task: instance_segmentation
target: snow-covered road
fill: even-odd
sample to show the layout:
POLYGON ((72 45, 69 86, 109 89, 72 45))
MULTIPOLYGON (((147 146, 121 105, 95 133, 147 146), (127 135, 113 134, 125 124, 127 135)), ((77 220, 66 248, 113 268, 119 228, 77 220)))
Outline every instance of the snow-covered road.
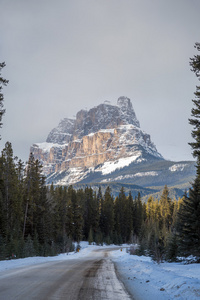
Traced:
MULTIPOLYGON (((65 257, 61 260, 48 261, 37 264, 29 265, 28 260, 32 260, 27 258, 27 265, 19 267, 11 268, 0 272, 0 299, 19 300, 31 300, 35 299, 39 300, 44 299, 53 300, 57 299, 80 300, 98 299, 109 300, 125 300, 132 299, 126 291, 123 284, 118 279, 115 273, 114 265, 107 253, 110 249, 101 248, 90 252, 90 255, 83 255, 81 258, 81 252, 76 259, 76 255, 65 257), (74 257, 74 259, 68 259, 66 258, 74 257)), ((7 266, 12 264, 7 262, 7 266)), ((3 261, 2 264, 6 265, 3 261)))
MULTIPOLYGON (((125 248, 121 249, 111 246, 108 247, 90 246, 85 242, 81 243, 82 248, 79 253, 63 254, 53 257, 37 257, 13 260, 5 261, 0 261, 0 299, 46 299, 48 298, 31 298, 37 290, 40 283, 40 275, 43 276, 43 272, 49 273, 48 278, 44 283, 44 287, 49 294, 53 297, 48 299, 63 299, 57 297, 56 289, 61 289, 55 280, 52 269, 56 272, 56 278, 60 278, 63 275, 65 279, 61 279, 61 283, 69 287, 73 287, 74 291, 72 297, 68 295, 65 299, 71 300, 76 295, 86 295, 89 297, 87 293, 91 288, 96 289, 92 299, 130 299, 120 282, 116 280, 116 276, 113 261, 117 269, 117 276, 121 279, 129 292, 135 300, 170 300, 174 299, 183 300, 195 300, 200 299, 200 264, 191 264, 185 265, 181 263, 163 263, 159 265, 155 263, 148 257, 140 257, 127 254, 125 248), (16 297, 16 291, 13 287, 13 281, 9 277, 11 273, 18 278, 30 277, 31 291, 28 298, 16 297), (14 294, 14 298, 6 298, 1 296, 5 289, 10 289, 14 294), (75 272, 83 274, 82 279, 73 276, 75 272), (104 257, 102 250, 104 251, 109 248, 108 257, 104 257), (28 270, 37 270, 34 275, 28 274, 28 270), (47 271, 42 271, 43 266, 47 271), (106 285, 107 291, 103 290, 106 285), (125 295, 119 294, 125 292, 125 295), (114 247, 116 251, 112 251, 114 247), (68 276, 68 284, 66 280, 68 276), (86 289, 82 288, 86 285, 86 289), (64 275, 68 273, 67 277, 64 275)), ((18 295, 22 292, 23 286, 27 287, 24 281, 17 287, 18 295)))

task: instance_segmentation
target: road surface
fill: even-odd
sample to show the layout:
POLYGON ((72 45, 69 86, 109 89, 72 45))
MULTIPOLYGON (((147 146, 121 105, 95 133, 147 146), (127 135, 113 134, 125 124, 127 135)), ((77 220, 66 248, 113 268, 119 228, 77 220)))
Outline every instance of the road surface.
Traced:
POLYGON ((36 265, 0 272, 0 300, 30 300, 34 299, 41 300, 89 300, 91 299, 98 300, 102 299, 123 300, 133 299, 131 297, 125 289, 124 285, 119 281, 116 275, 114 265, 109 257, 108 249, 94 251, 88 256, 81 259, 74 259, 55 262, 48 262, 36 265))

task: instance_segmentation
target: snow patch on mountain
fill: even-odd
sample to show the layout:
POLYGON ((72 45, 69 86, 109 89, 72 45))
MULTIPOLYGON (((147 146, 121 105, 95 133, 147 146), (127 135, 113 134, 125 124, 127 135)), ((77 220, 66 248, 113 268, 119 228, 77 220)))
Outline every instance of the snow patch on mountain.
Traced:
POLYGON ((100 130, 99 131, 99 132, 106 133, 110 133, 114 134, 114 129, 102 129, 100 130))
POLYGON ((86 177, 87 173, 82 171, 84 170, 81 168, 70 168, 70 172, 67 172, 67 176, 66 174, 62 179, 63 180, 61 180, 57 183, 61 185, 66 185, 66 183, 71 184, 73 184, 82 180, 86 177))
POLYGON ((150 171, 148 172, 141 172, 134 174, 123 175, 112 178, 103 179, 101 182, 103 183, 116 181, 121 181, 127 179, 132 179, 136 177, 141 177, 154 176, 158 176, 159 174, 159 173, 154 171, 150 171))
POLYGON ((153 171, 149 171, 151 172, 140 172, 133 175, 134 177, 138 177, 151 176, 158 176, 159 174, 160 173, 153 171))
POLYGON ((86 172, 85 173, 83 168, 78 167, 76 168, 71 168, 66 171, 61 171, 56 173, 52 173, 48 178, 48 180, 51 180, 51 178, 54 178, 55 184, 56 185, 61 185, 65 186, 66 185, 70 185, 78 182, 84 179, 87 175, 89 171, 89 170, 86 172))
POLYGON ((176 172, 179 171, 179 172, 184 170, 184 168, 189 164, 175 164, 170 167, 169 166, 169 170, 172 172, 176 172))
POLYGON ((45 153, 50 152, 51 148, 61 148, 61 149, 67 145, 69 144, 65 144, 61 145, 57 143, 52 143, 44 142, 42 143, 37 143, 33 144, 33 148, 34 146, 38 148, 39 148, 45 153))
POLYGON ((120 169, 130 165, 132 162, 136 162, 136 160, 141 162, 141 161, 145 159, 140 158, 139 160, 140 154, 140 153, 138 154, 133 156, 117 159, 119 160, 114 161, 110 161, 106 162, 100 167, 95 170, 98 171, 102 172, 102 175, 106 175, 111 173, 117 170, 118 169, 120 169))

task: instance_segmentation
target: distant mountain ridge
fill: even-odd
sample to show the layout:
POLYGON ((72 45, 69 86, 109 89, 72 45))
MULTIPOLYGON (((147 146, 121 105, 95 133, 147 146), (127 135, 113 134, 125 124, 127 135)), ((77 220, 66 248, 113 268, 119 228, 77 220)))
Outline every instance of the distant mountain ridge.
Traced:
POLYGON ((66 185, 80 183, 88 184, 96 182, 103 183, 116 182, 140 185, 144 187, 161 185, 167 177, 172 176, 172 181, 183 184, 195 174, 194 162, 182 162, 180 163, 166 162, 162 156, 157 150, 149 135, 140 128, 140 124, 137 118, 131 102, 129 98, 122 96, 117 101, 117 105, 112 105, 106 102, 88 110, 80 110, 77 114, 75 119, 64 118, 60 122, 57 127, 50 131, 45 143, 36 143, 32 145, 30 150, 33 154, 35 158, 40 160, 43 165, 44 174, 47 176, 47 183, 52 183, 60 185, 66 185), (175 167, 175 171, 169 169, 175 167))

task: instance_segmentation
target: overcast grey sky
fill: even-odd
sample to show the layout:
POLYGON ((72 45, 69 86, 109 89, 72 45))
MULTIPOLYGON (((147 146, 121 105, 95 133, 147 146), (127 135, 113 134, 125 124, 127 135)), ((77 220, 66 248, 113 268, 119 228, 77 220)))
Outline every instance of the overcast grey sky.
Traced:
POLYGON ((194 74, 190 71, 189 58, 197 54, 194 46, 195 42, 200 42, 200 0, 56 0, 0 0, 0 62, 6 61, 7 66, 3 70, 2 74, 4 78, 9 79, 9 85, 4 90, 6 114, 3 119, 3 127, 0 132, 2 137, 0 144, 0 151, 8 140, 13 144, 14 154, 24 161, 28 159, 30 145, 35 142, 43 142, 52 128, 56 126, 63 117, 73 117, 80 109, 92 107, 101 103, 106 100, 110 100, 112 104, 116 104, 117 98, 123 95, 130 98, 142 129, 149 133, 158 150, 165 158, 173 160, 192 160, 191 149, 188 143, 191 139, 192 126, 187 123, 190 116, 195 88, 198 82, 194 74))

